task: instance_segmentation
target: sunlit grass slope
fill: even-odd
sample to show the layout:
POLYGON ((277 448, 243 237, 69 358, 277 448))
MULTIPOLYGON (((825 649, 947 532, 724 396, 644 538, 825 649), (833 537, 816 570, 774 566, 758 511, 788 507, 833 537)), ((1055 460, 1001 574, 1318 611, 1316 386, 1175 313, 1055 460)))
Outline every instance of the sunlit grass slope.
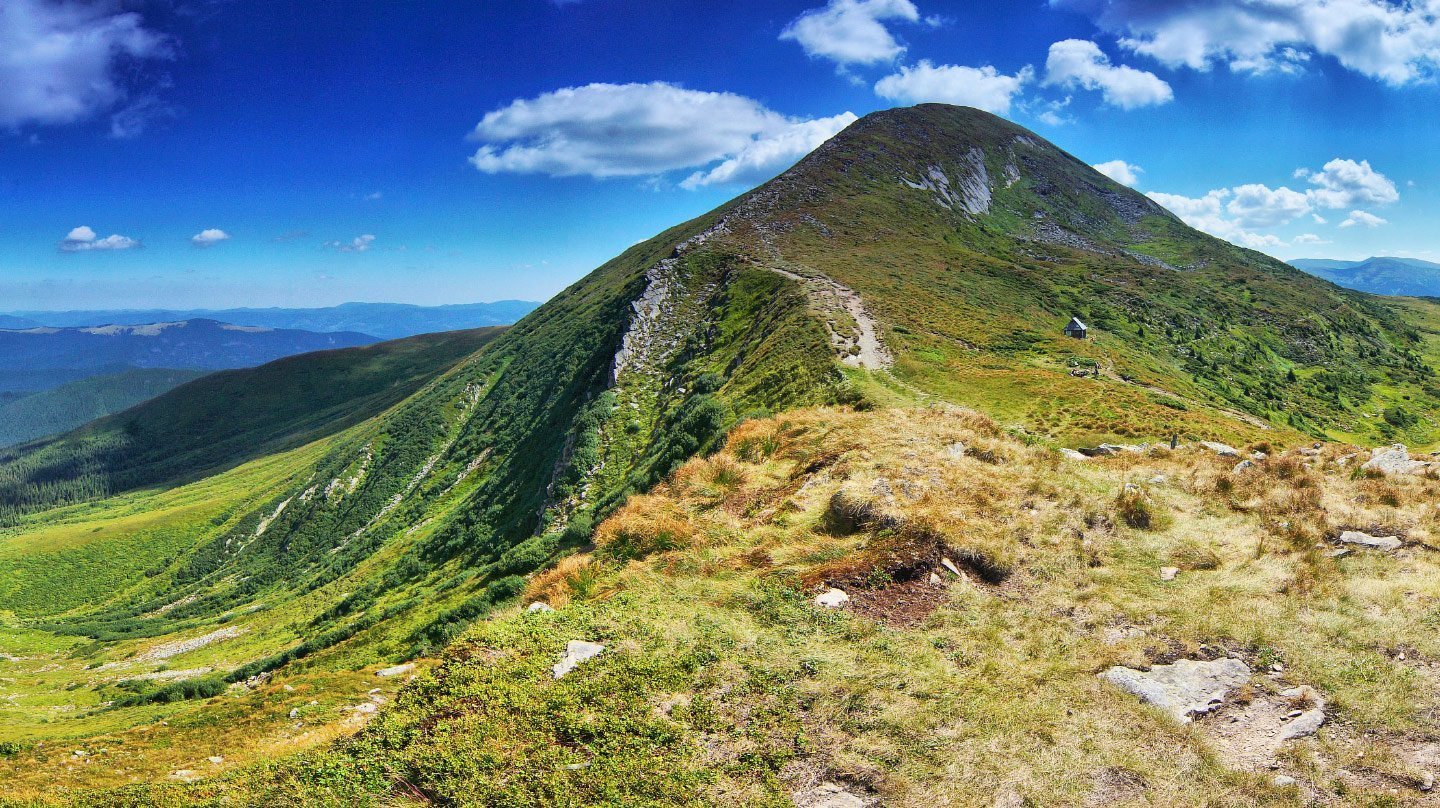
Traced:
POLYGON ((1440 602, 1436 479, 1358 476, 1344 446, 1304 452, 1275 446, 1249 470, 1200 447, 1078 462, 1007 433, 977 413, 933 408, 862 413, 816 409, 741 425, 718 455, 688 463, 652 494, 634 499, 598 528, 593 546, 528 581, 521 604, 538 598, 558 608, 552 613, 507 609, 462 638, 352 739, 281 763, 250 767, 205 784, 164 786, 131 794, 146 804, 783 805, 826 782, 886 805, 1184 805, 1421 805, 1437 699, 1432 666, 1440 655, 1433 628, 1440 602), (1095 677, 1105 667, 1221 655, 1243 658, 1257 671, 1246 691, 1221 713, 1185 726, 1095 677), (1295 740, 1257 758, 1229 730, 1247 709, 1298 683, 1317 688, 1330 703, 1328 720, 1316 738, 1295 740), (1361 526, 1405 537, 1408 550, 1331 556, 1329 540, 1342 528, 1361 526), (550 670, 571 640, 599 641, 607 650, 557 681, 550 670), (833 585, 852 597, 843 610, 822 609, 812 598, 833 585), (1298 786, 1276 786, 1276 773, 1296 777, 1298 786), (1164 565, 1181 569, 1173 582, 1157 574, 1164 565))

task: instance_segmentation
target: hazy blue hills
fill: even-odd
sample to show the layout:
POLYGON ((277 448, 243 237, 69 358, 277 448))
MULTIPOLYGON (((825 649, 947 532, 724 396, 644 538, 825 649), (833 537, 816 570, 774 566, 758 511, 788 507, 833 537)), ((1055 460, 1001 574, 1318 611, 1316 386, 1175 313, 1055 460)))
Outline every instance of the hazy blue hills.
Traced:
POLYGON ((78 328, 43 327, 0 332, 0 391, 39 391, 83 378, 138 368, 173 368, 211 370, 250 367, 299 353, 372 344, 379 339, 361 332, 321 332, 234 325, 206 319, 194 319, 138 325, 112 325, 78 328))
POLYGON ((430 306, 390 303, 349 303, 325 308, 275 308, 17 311, 0 317, 0 328, 23 328, 35 325, 71 327, 111 324, 140 324, 197 319, 209 319, 237 325, 322 332, 359 332, 387 340, 426 333, 513 324, 538 306, 535 301, 503 300, 494 302, 430 306), (21 320, 17 325, 5 325, 8 319, 21 320))
POLYGON ((1372 257, 1361 261, 1348 261, 1329 259, 1296 259, 1289 262, 1293 266, 1344 287, 1379 295, 1409 296, 1440 296, 1440 264, 1411 258, 1385 257, 1372 257))

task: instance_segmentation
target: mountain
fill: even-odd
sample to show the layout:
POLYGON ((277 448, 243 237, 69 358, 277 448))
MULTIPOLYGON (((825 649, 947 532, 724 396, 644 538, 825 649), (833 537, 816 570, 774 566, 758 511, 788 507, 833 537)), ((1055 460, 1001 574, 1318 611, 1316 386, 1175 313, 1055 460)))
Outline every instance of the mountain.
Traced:
POLYGON ((41 325, 39 322, 16 316, 0 314, 0 329, 24 329, 36 327, 41 325))
POLYGON ((229 468, 266 453, 277 452, 340 431, 395 404, 496 336, 502 329, 490 328, 419 336, 361 347, 314 352, 282 359, 254 368, 211 373, 123 412, 95 421, 64 435, 0 451, 0 523, 6 515, 162 483, 173 485, 201 474, 229 468))
POLYGON ((49 390, 28 395, 0 406, 0 448, 69 430, 95 419, 127 409, 205 374, 201 371, 159 369, 137 369, 109 375, 94 376, 49 390))
POLYGON ((1357 263, 1324 259, 1297 259, 1290 262, 1293 266, 1342 286, 1379 295, 1404 296, 1440 296, 1440 264, 1409 258, 1373 257, 1357 263))
POLYGON ((0 327, 19 328, 40 325, 55 327, 77 327, 107 324, 142 324, 199 319, 210 319, 236 325, 321 332, 357 332, 385 339, 393 339, 425 333, 513 324, 540 304, 528 301, 503 300, 497 302, 430 306, 388 303, 348 303, 333 307, 313 308, 265 308, 39 311, 15 312, 16 320, 24 318, 29 325, 5 325, 5 316, 0 314, 0 327))
POLYGON ((236 325, 205 319, 142 324, 60 328, 47 326, 16 330, 0 330, 0 357, 4 357, 4 368, 0 370, 0 389, 19 391, 43 390, 68 381, 135 368, 225 369, 253 366, 285 356, 311 351, 370 344, 378 340, 365 334, 349 332, 323 333, 236 325))
MULTIPOLYGON (((1041 805, 1085 802, 1063 780, 1078 765, 1115 786, 1097 801, 1125 801, 1152 778, 1173 796, 1176 760, 1198 746, 1100 691, 1092 675, 1104 662, 1142 662, 1140 642, 1105 651, 1104 630, 1148 626, 1158 653, 1242 647, 1256 665, 1292 664, 1348 694, 1380 674, 1374 650, 1424 642, 1424 617, 1375 581, 1349 593, 1336 580, 1336 559, 1314 548, 1346 526, 1419 525, 1421 492, 1351 473, 1331 446, 1323 482, 1291 448, 1317 440, 1434 442, 1440 307, 1424 300, 1380 301, 1206 235, 1023 128, 973 109, 925 105, 867 115, 768 184, 623 252, 491 340, 370 406, 307 371, 280 385, 252 378, 197 398, 208 376, 118 417, 0 455, 0 608, 8 644, 0 671, 22 690, 0 733, 17 751, 0 759, 0 777, 20 796, 58 781, 76 789, 167 780, 130 801, 375 804, 785 803, 792 780, 823 773, 864 789, 935 780, 958 760, 1035 760, 1041 805), (925 583, 944 558, 980 589, 907 590, 872 613, 906 626, 911 603, 946 602, 934 632, 914 634, 814 608, 815 587, 925 583), (1348 597, 1379 598, 1417 622, 1367 626, 1333 669, 1313 650, 1307 608, 1367 616, 1348 597), (1060 447, 1221 440, 1278 458, 1250 483, 1234 456, 1109 448, 1122 457, 1067 465, 1060 447), (1238 578, 1163 589, 1154 569, 1183 555, 1187 572, 1213 568, 1209 542, 1238 578), (550 669, 567 643, 600 637, 608 650, 559 682, 550 669), (1107 727, 1103 749, 1078 743, 1063 709, 1072 700, 1107 727), (512 608, 520 597, 570 601, 560 614, 522 617, 512 608), (278 764, 261 762, 356 730, 380 713, 359 737, 278 764), (410 669, 441 653, 443 669, 400 689, 410 669), (217 785, 181 782, 255 762, 217 785), (1062 334, 1073 316, 1090 326, 1085 341, 1062 334), (1021 735, 1005 736, 998 714, 1027 722, 1021 735), (104 749, 104 765, 73 764, 88 749, 104 749), (1189 619, 1171 611, 1171 592, 1185 594, 1189 619)), ((1262 788, 1205 760, 1186 768, 1226 805, 1262 788)), ((1005 770, 944 786, 976 790, 929 800, 964 804, 999 793, 1005 770)))

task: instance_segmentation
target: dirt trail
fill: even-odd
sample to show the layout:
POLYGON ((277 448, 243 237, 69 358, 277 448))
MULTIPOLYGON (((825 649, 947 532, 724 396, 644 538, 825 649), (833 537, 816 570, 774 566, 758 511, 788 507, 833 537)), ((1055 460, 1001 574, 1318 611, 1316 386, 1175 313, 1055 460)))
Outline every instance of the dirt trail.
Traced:
POLYGON ((801 283, 811 301, 826 317, 826 324, 832 344, 842 355, 841 362, 849 366, 877 370, 889 368, 894 360, 880 339, 878 323, 866 310, 859 295, 847 287, 823 275, 804 275, 769 265, 770 270, 801 283), (855 332, 849 335, 838 329, 834 315, 840 312, 854 324, 855 332))

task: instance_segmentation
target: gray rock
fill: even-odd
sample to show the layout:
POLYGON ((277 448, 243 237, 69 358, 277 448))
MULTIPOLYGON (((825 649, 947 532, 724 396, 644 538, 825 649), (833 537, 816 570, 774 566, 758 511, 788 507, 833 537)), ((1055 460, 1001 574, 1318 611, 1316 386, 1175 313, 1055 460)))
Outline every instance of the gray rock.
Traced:
POLYGON ((1273 780, 1274 785, 1278 787, 1286 787, 1295 786, 1297 782, 1295 778, 1285 775, 1277 775, 1273 780))
POLYGON ((797 808, 864 808, 865 804, 864 800, 836 783, 826 782, 816 787, 794 795, 793 800, 797 808))
POLYGON ((1212 451, 1219 456, 1224 457, 1239 457, 1240 455, 1238 450, 1226 444, 1213 441, 1201 441, 1198 445, 1212 451))
POLYGON ((1300 715, 1285 725, 1280 734, 1280 740, 1289 740, 1314 734, 1324 722, 1325 715, 1322 709, 1315 708, 1303 711, 1300 715))
POLYGON ((1255 463, 1249 459, 1243 460, 1232 469, 1232 473, 1240 473, 1255 467, 1255 463))
POLYGON ((835 588, 831 588, 815 598, 815 603, 822 607, 832 609, 841 609, 850 599, 847 593, 842 590, 835 588))
POLYGON ((1383 551, 1390 552, 1400 548, 1404 544, 1399 538, 1394 536, 1380 537, 1372 536, 1363 532, 1350 530, 1342 532, 1339 537, 1339 541, 1346 544, 1350 544, 1383 551))
POLYGON ((538 613, 555 612, 554 608, 548 604, 540 601, 536 601, 529 604, 526 609, 526 613, 538 613))
POLYGON ((1207 713, 1219 707, 1232 690, 1248 681, 1252 671, 1242 660, 1223 658, 1213 661, 1181 660, 1169 665, 1156 665, 1146 672, 1116 665, 1098 675, 1102 679, 1116 685, 1164 711, 1181 723, 1188 723, 1193 715, 1207 713))
POLYGON ((1384 449, 1378 448, 1372 451, 1371 458, 1362 465, 1362 469, 1378 471, 1385 474, 1420 474, 1430 467, 1431 463, 1411 459, 1407 448, 1400 443, 1384 449))
POLYGON ((1090 459, 1088 456, 1076 450, 1068 448, 1061 448, 1060 451, 1061 455, 1070 460, 1082 461, 1086 461, 1090 459))
POLYGON ((1159 576, 1161 581, 1172 581, 1177 577, 1180 570, 1175 567, 1161 567, 1159 570, 1159 576))
POLYGON ((555 679, 559 679, 575 669, 579 664, 601 654, 606 649, 603 645, 586 641, 573 640, 567 643, 566 650, 560 661, 551 668, 555 679))
POLYGON ((385 678, 397 676, 409 673, 416 668, 415 663, 405 663, 389 667, 377 671, 375 676, 385 678))

